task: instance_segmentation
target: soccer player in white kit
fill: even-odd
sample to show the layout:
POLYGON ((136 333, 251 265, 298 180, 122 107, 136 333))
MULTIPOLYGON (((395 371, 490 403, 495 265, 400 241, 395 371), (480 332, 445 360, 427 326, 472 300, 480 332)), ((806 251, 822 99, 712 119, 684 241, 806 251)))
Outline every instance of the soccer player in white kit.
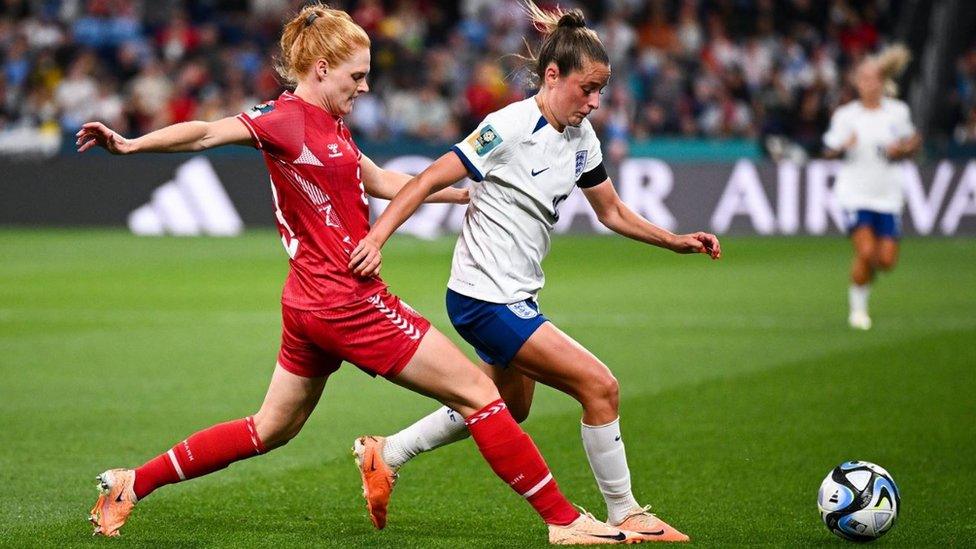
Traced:
MULTIPOLYGON (((469 205, 455 250, 447 295, 448 314, 457 331, 474 347, 514 416, 521 422, 528 414, 537 380, 573 396, 582 406, 582 440, 592 469, 608 507, 608 524, 641 534, 644 541, 688 541, 688 537, 655 516, 634 497, 618 418, 619 384, 605 364, 569 336, 555 327, 539 310, 536 298, 545 281, 540 262, 549 251, 551 231, 558 218, 558 206, 578 185, 604 225, 622 235, 680 253, 706 253, 716 260, 720 255, 719 239, 708 233, 677 235, 654 225, 631 210, 619 198, 603 166, 599 140, 586 116, 599 107, 601 91, 611 77, 608 57, 596 33, 587 28, 579 10, 544 12, 528 1, 526 8, 536 26, 546 34, 533 69, 541 84, 538 94, 489 114, 474 132, 403 187, 350 257, 356 272, 368 277, 379 269, 381 245, 429 194, 469 176, 473 181, 469 205)), ((399 468, 413 456, 468 436, 463 423, 451 409, 444 407, 389 438, 362 436, 354 444, 360 463, 370 463, 376 469, 362 470, 364 493, 371 508, 385 509, 399 468), (368 483, 369 475, 381 478, 368 483)))
POLYGON ((851 285, 849 289, 849 324, 853 329, 869 330, 872 322, 867 310, 871 284, 877 271, 890 271, 897 261, 899 249, 900 215, 903 205, 902 174, 895 162, 911 157, 918 151, 922 142, 911 121, 909 109, 905 103, 887 95, 895 95, 894 79, 909 62, 909 52, 904 46, 893 46, 875 56, 868 57, 857 66, 854 81, 860 98, 836 109, 824 139, 828 157, 844 157, 844 163, 836 179, 835 194, 847 217, 848 229, 855 252, 851 270, 851 285))

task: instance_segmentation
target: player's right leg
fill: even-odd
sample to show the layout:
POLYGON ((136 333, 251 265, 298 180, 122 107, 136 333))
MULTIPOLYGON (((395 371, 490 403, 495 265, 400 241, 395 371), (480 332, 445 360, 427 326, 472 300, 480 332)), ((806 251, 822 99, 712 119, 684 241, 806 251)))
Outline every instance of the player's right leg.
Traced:
POLYGON ((873 229, 869 224, 861 224, 854 227, 851 232, 851 240, 854 251, 854 256, 851 267, 851 285, 849 289, 849 325, 855 329, 866 330, 871 328, 871 321, 868 311, 868 303, 872 282, 875 272, 877 239, 873 229))
MULTIPOLYGON (((386 522, 386 511, 401 467, 418 455, 469 437, 469 432, 462 415, 447 406, 443 406, 394 434, 387 437, 369 435, 358 437, 352 446, 363 481, 364 496, 367 500, 371 520, 376 527, 382 529, 386 522)), ((520 423, 527 417, 534 393, 534 381, 526 377, 515 368, 499 368, 480 361, 479 368, 492 380, 515 420, 520 423)))
POLYGON ((101 493, 90 515, 90 520, 95 526, 94 535, 116 536, 136 503, 160 487, 202 476, 222 469, 234 462, 261 454, 283 445, 297 434, 319 399, 327 377, 307 378, 291 373, 277 365, 264 402, 259 411, 252 416, 215 425, 191 435, 170 449, 135 469, 116 469, 107 471, 98 476, 98 487, 101 493))
MULTIPOLYGON (((396 470, 421 453, 427 452, 468 437, 468 431, 460 414, 447 407, 442 407, 400 431, 387 437, 371 437, 375 440, 381 440, 382 458, 391 469, 396 470)), ((516 422, 520 423, 528 417, 534 393, 535 382, 514 368, 500 368, 489 365, 483 361, 479 361, 479 367, 493 382, 516 422)))
POLYGON ((426 335, 408 365, 391 380, 405 387, 437 399, 466 418, 465 422, 479 450, 494 472, 519 494, 527 500, 549 526, 551 543, 596 544, 634 542, 634 535, 609 526, 577 512, 561 493, 544 460, 532 440, 516 423, 490 379, 471 364, 453 343, 432 327, 426 335))

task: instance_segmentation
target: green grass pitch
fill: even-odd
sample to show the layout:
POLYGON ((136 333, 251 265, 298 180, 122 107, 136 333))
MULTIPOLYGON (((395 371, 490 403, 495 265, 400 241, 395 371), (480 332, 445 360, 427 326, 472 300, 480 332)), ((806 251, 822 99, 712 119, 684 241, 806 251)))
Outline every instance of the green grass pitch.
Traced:
MULTIPOLYGON (((276 233, 258 230, 238 239, 144 239, 118 231, 2 230, 0 236, 0 546, 237 546, 515 547, 544 545, 546 532, 529 507, 494 477, 469 440, 421 457, 403 469, 386 531, 374 533, 366 517, 349 446, 359 433, 388 433, 431 410, 435 403, 346 366, 330 380, 321 404, 302 433, 286 447, 205 478, 161 489, 138 505, 120 540, 92 539, 85 516, 95 497, 94 475, 109 467, 136 466, 203 426, 253 413, 260 403, 276 358, 280 326, 278 298, 287 264, 276 233)), ((676 255, 611 237, 564 237, 555 239, 540 305, 547 315, 606 362, 621 380, 623 429, 637 497, 701 545, 842 546, 821 524, 816 508, 816 488, 829 469, 848 458, 874 461, 890 469, 901 490, 903 507, 898 525, 877 545, 909 547, 976 544, 976 245, 972 239, 907 239, 898 270, 877 282, 871 300, 875 329, 863 334, 846 328, 846 277, 850 248, 843 238, 726 238, 722 261, 676 255)), ((535 438, 568 497, 601 517, 605 513, 579 441, 579 405, 551 389, 540 389, 526 429, 535 438)), ((453 239, 423 242, 399 237, 386 247, 384 277, 395 291, 453 337, 442 303, 453 239)))

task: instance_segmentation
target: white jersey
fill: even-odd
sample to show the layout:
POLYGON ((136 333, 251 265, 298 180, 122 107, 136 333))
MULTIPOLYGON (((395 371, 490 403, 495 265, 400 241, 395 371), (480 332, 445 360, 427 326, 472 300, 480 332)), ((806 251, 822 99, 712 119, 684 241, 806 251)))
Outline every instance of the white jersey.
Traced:
POLYGON ((885 213, 899 214, 903 206, 902 175, 898 167, 885 157, 885 147, 897 141, 912 136, 915 132, 907 105, 898 99, 883 98, 879 108, 866 109, 860 101, 853 101, 838 108, 832 116, 829 130, 823 137, 824 142, 830 149, 843 150, 850 137, 856 134, 856 145, 846 153, 845 161, 836 178, 835 194, 841 207, 850 210, 865 209, 885 213))
POLYGON ((544 274, 540 264, 550 249, 550 234, 558 218, 558 207, 571 193, 582 175, 602 165, 600 143, 590 123, 586 120, 578 127, 567 127, 561 134, 545 120, 533 96, 489 114, 472 134, 452 148, 464 163, 475 183, 470 190, 470 201, 455 250, 448 287, 457 293, 492 303, 512 303, 535 297, 544 285, 544 274))

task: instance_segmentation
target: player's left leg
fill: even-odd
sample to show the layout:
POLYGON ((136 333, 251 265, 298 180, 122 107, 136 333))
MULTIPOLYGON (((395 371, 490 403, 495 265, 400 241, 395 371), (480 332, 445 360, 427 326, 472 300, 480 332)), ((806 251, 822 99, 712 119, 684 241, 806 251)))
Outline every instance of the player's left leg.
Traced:
POLYGON ((687 541, 688 537, 665 523, 638 504, 632 492, 630 473, 619 425, 619 390, 617 381, 605 364, 581 345, 550 322, 546 322, 535 331, 518 351, 512 364, 531 378, 565 392, 580 402, 583 407, 581 434, 585 451, 608 509, 608 522, 623 529, 641 533, 645 541, 687 541))
POLYGON ((156 489, 165 485, 192 479, 220 470, 237 461, 258 455, 283 445, 297 434, 318 402, 325 385, 327 376, 310 378, 297 375, 285 370, 279 363, 275 370, 264 401, 259 411, 252 416, 215 425, 191 435, 168 450, 135 469, 115 469, 107 471, 98 476, 99 487, 102 492, 91 512, 90 520, 95 526, 95 535, 117 536, 134 505, 156 489))
POLYGON ((899 242, 895 237, 883 237, 878 239, 875 258, 875 267, 879 270, 887 272, 893 270, 897 263, 900 251, 899 242))

